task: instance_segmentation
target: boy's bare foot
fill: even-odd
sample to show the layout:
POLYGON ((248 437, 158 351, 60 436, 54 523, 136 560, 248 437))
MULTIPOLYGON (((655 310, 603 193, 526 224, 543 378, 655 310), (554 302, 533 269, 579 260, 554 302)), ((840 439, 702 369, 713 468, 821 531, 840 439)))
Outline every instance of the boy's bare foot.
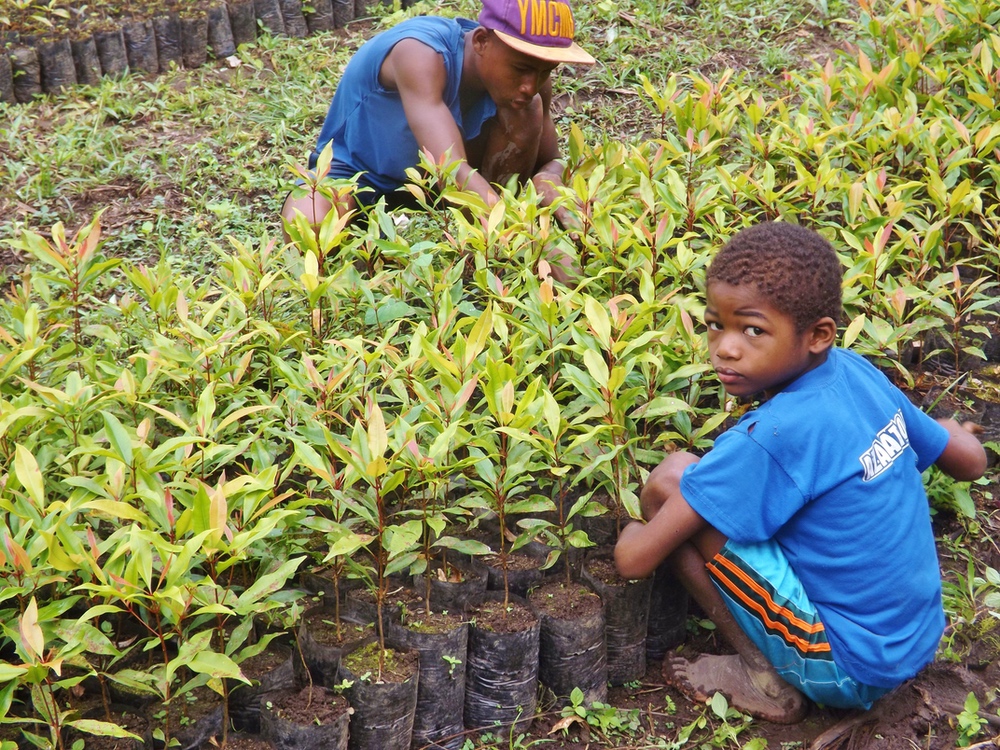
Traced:
POLYGON ((663 675, 666 682, 680 690, 691 699, 703 703, 709 701, 714 692, 722 692, 727 698, 731 706, 760 719, 785 724, 797 723, 803 719, 807 710, 807 702, 803 694, 781 679, 776 673, 751 670, 738 655, 702 655, 692 661, 676 656, 668 655, 663 661, 663 675))

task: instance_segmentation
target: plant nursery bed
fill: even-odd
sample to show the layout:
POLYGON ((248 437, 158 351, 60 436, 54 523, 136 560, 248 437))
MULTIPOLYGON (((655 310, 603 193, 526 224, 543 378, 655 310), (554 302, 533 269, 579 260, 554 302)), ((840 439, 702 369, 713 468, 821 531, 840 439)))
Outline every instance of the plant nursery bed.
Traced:
MULTIPOLYGON (((456 709, 452 750, 923 750, 999 746, 1000 618, 1000 328, 997 323, 998 154, 997 0, 885 4, 885 19, 868 3, 577 1, 585 44, 600 64, 553 74, 554 118, 587 227, 566 237, 530 195, 506 195, 486 220, 462 195, 448 208, 346 229, 326 264, 282 237, 277 212, 294 164, 312 147, 345 62, 375 24, 359 17, 360 0, 330 0, 356 20, 322 37, 287 28, 239 50, 235 60, 194 68, 159 45, 155 69, 120 78, 101 67, 99 84, 37 97, 63 85, 46 58, 105 33, 125 44, 125 27, 136 22, 162 38, 223 8, 233 33, 238 9, 252 6, 254 35, 267 7, 304 18, 324 4, 315 0, 150 0, 146 3, 0 0, 0 67, 14 59, 22 75, 0 110, 0 211, 0 457, 0 573, 5 587, 1 742, 29 746, 19 731, 46 732, 33 713, 47 685, 59 708, 96 719, 98 674, 141 707, 114 719, 146 738, 164 726, 163 694, 149 692, 172 673, 170 733, 187 750, 304 747, 265 739, 263 703, 282 694, 288 716, 309 705, 306 678, 329 709, 348 700, 340 657, 377 636, 371 624, 348 624, 347 580, 340 610, 308 609, 318 600, 334 603, 332 580, 315 579, 321 597, 283 587, 336 551, 338 572, 374 576, 374 521, 385 514, 388 570, 409 568, 418 539, 440 536, 409 501, 441 499, 452 537, 497 546, 501 529, 468 534, 466 513, 483 511, 486 478, 575 506, 584 492, 606 511, 599 519, 569 517, 605 553, 629 518, 612 498, 630 497, 665 453, 683 449, 702 454, 733 420, 700 334, 705 269, 713 253, 743 224, 778 218, 815 226, 835 243, 845 262, 845 337, 932 416, 976 422, 992 462, 983 482, 960 486, 928 472, 928 490, 948 621, 936 661, 863 714, 811 706, 805 720, 791 727, 748 718, 715 696, 708 705, 691 700, 662 677, 663 654, 731 653, 696 607, 675 607, 680 634, 652 656, 647 638, 638 672, 591 706, 540 681, 510 705, 487 690, 502 670, 474 673, 496 636, 520 636, 503 656, 540 655, 543 620, 525 607, 447 605, 467 651, 430 659, 462 698, 474 675, 480 709, 504 703, 504 721, 463 731, 469 705, 456 709), (203 683, 236 685, 232 664, 246 651, 213 638, 184 650, 223 609, 237 628, 280 632, 274 650, 237 664, 255 684, 229 691, 229 735, 223 743, 222 705, 203 683), (576 286, 549 282, 539 259, 547 243, 573 243, 585 272, 576 286), (841 16, 863 15, 849 52, 833 54, 841 16), (101 243, 68 239, 100 213, 101 243), (73 685, 68 666, 86 657, 95 677, 73 685), (198 679, 196 701, 177 697, 181 682, 198 679), (760 46, 781 64, 761 68, 760 46)), ((589 570, 577 562, 597 557, 551 515, 526 513, 521 527, 564 554, 535 591, 556 598, 563 571, 624 585, 610 561, 589 570)), ((402 616, 447 624, 422 608, 440 584, 489 583, 485 570, 421 578, 418 598, 382 602, 387 646, 402 616)), ((346 717, 316 716, 314 699, 304 729, 348 727, 346 717)), ((84 746, 127 750, 129 741, 87 737, 84 746)), ((626 610, 601 600, 598 614, 606 624, 626 610)))
POLYGON ((232 56, 240 45, 254 42, 259 26, 273 34, 300 37, 344 27, 350 20, 366 17, 370 0, 318 0, 304 5, 300 0, 148 0, 139 4, 120 0, 97 0, 86 5, 72 0, 56 0, 46 3, 40 1, 8 3, 0 9, 0 102, 27 102, 44 93, 57 93, 78 84, 96 85, 103 76, 118 76, 128 71, 151 75, 165 72, 173 67, 198 68, 212 58, 221 59, 232 56))

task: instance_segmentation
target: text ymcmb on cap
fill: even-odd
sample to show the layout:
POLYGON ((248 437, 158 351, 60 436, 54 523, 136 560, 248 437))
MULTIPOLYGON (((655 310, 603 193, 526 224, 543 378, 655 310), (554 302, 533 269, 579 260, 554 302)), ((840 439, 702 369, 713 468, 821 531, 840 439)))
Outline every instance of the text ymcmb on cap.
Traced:
POLYGON ((547 36, 569 39, 573 38, 575 29, 570 7, 567 3, 554 0, 517 0, 520 13, 520 30, 522 35, 547 36))

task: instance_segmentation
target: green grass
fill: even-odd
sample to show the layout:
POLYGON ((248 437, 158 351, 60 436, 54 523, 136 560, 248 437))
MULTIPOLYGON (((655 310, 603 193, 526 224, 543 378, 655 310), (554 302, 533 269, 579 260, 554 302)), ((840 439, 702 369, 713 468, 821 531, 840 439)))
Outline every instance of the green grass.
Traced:
MULTIPOLYGON (((11 239, 24 227, 44 232, 58 220, 72 229, 87 222, 94 212, 105 209, 105 252, 123 259, 151 264, 161 257, 191 268, 210 267, 215 258, 211 248, 228 235, 244 240, 278 233, 277 210, 289 180, 287 165, 303 160, 313 144, 343 66, 360 43, 379 27, 355 22, 347 30, 301 39, 263 37, 239 51, 240 66, 232 70, 219 60, 197 70, 177 70, 150 80, 131 76, 0 110, 0 210, 0 242, 11 239)), ((628 2, 577 3, 578 37, 601 61, 591 69, 564 69, 555 81, 558 104, 557 125, 564 134, 574 122, 593 143, 607 138, 635 143, 653 133, 657 116, 640 92, 639 74, 661 83, 672 73, 694 70, 710 75, 732 65, 762 80, 790 64, 808 62, 801 48, 822 25, 838 30, 832 14, 821 15, 808 3, 753 2, 684 4, 635 0, 628 2)), ((381 20, 391 24, 406 13, 433 12, 474 17, 477 4, 465 1, 435 5, 425 2, 381 20)))

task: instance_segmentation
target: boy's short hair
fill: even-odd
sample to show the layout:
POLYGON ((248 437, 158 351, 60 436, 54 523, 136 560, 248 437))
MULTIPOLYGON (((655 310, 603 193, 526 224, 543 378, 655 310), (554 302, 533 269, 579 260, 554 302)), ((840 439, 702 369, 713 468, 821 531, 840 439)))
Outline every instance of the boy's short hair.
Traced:
POLYGON ((832 246, 820 235, 801 226, 780 222, 766 222, 742 230, 732 237, 713 259, 707 273, 706 284, 719 281, 736 286, 754 284, 775 308, 793 319, 797 333, 802 333, 811 324, 823 317, 830 317, 839 325, 842 312, 842 285, 843 267, 832 246))

